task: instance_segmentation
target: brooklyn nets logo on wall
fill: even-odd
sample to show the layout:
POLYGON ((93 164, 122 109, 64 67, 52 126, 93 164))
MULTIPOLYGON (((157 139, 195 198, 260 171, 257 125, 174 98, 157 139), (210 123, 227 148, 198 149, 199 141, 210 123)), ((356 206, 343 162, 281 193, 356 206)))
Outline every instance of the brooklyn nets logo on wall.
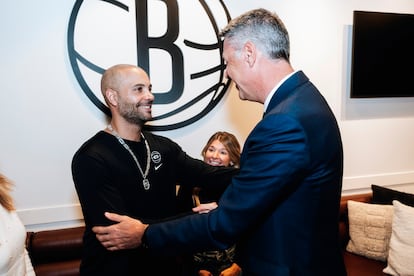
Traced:
POLYGON ((224 27, 230 19, 229 12, 221 0, 126 0, 122 1, 108 0, 77 0, 74 5, 68 27, 68 49, 71 66, 83 91, 96 107, 109 116, 110 112, 104 101, 100 91, 100 79, 103 72, 112 65, 122 63, 135 64, 147 71, 150 77, 155 98, 153 109, 153 120, 148 125, 149 129, 159 131, 175 129, 189 125, 203 117, 214 108, 223 97, 230 83, 224 76, 224 64, 221 56, 222 44, 218 36, 220 29, 224 27))

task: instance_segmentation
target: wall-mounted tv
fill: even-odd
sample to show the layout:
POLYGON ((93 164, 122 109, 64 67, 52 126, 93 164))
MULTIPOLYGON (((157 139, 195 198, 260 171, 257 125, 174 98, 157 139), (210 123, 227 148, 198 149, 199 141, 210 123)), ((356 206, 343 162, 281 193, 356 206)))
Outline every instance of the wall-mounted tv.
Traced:
POLYGON ((414 14, 406 14, 362 11, 354 11, 353 16, 352 51, 351 77, 350 94, 351 98, 395 97, 414 97, 414 14))

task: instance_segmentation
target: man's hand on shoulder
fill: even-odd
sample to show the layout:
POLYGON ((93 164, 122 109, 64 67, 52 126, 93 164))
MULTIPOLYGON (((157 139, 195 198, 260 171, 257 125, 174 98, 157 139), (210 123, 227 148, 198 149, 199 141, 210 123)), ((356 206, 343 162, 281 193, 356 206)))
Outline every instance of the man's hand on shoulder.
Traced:
POLYGON ((111 251, 123 249, 128 249, 135 248, 140 246, 142 242, 142 237, 148 225, 144 224, 140 221, 126 216, 113 213, 106 212, 105 215, 109 220, 117 222, 118 223, 108 226, 96 226, 91 229, 96 235, 97 238, 101 243, 104 247, 111 251))

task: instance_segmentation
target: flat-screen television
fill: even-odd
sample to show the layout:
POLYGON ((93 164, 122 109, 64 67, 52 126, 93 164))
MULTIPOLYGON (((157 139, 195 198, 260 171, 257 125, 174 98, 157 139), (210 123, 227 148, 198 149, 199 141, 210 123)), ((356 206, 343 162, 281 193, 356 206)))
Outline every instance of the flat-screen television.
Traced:
POLYGON ((350 94, 351 98, 398 97, 414 97, 414 14, 408 14, 391 13, 362 11, 354 11, 353 16, 352 49, 351 77, 350 94))

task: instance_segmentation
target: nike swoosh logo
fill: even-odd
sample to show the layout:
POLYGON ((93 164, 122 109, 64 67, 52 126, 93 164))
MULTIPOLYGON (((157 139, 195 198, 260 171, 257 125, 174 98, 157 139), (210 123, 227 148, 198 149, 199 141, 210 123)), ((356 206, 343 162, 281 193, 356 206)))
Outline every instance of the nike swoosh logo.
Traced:
POLYGON ((155 170, 157 170, 162 166, 162 162, 161 164, 155 166, 155 170))

